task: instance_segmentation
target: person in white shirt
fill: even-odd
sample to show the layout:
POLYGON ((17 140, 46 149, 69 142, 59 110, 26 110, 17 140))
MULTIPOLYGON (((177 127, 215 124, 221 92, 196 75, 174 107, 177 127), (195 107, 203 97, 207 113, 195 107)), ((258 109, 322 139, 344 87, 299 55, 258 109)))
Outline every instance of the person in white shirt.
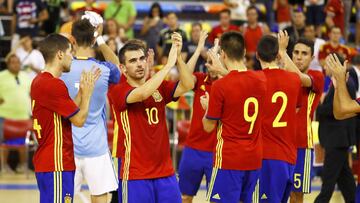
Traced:
POLYGON ((246 13, 247 9, 250 5, 250 0, 224 0, 224 4, 230 8, 231 12, 231 18, 232 22, 230 23, 240 26, 247 21, 247 17, 246 13))
POLYGON ((45 68, 45 63, 44 59, 42 55, 38 50, 33 48, 33 42, 31 37, 29 36, 25 36, 23 37, 22 37, 19 43, 15 48, 14 51, 19 59, 20 59, 21 65, 21 70, 26 71, 31 80, 40 72, 45 68))

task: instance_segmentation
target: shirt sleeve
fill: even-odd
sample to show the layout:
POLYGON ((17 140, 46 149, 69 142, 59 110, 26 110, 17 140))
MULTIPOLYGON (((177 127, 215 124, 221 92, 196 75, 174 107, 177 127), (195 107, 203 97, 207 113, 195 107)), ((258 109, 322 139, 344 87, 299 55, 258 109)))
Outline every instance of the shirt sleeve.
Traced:
POLYGON ((122 83, 122 84, 117 85, 111 89, 110 98, 111 101, 117 110, 122 111, 126 109, 128 104, 127 103, 126 101, 127 97, 131 92, 131 91, 135 89, 135 87, 132 87, 126 83, 122 83))
POLYGON ((207 119, 214 120, 219 120, 222 118, 224 101, 224 94, 218 82, 215 82, 212 86, 211 90, 209 103, 208 107, 208 111, 206 117, 207 119))
POLYGON ((131 2, 130 5, 130 17, 134 17, 138 14, 137 13, 135 6, 133 2, 131 2))
POLYGON ((79 111, 78 107, 70 97, 68 91, 68 90, 64 82, 59 79, 53 79, 49 85, 48 83, 47 91, 43 95, 43 100, 39 102, 44 102, 43 105, 53 111, 68 119, 69 118, 73 116, 79 111))
POLYGON ((117 84, 119 82, 121 73, 120 72, 119 68, 114 64, 109 62, 102 62, 100 63, 107 67, 108 67, 110 71, 109 79, 109 83, 112 84, 117 84))
POLYGON ((322 93, 324 88, 324 82, 325 84, 323 73, 319 71, 312 71, 308 73, 308 74, 311 79, 312 83, 311 89, 316 93, 322 93))
POLYGON ((178 99, 178 97, 174 97, 175 92, 178 85, 179 81, 175 82, 169 81, 164 80, 159 89, 160 92, 166 104, 173 101, 177 101, 178 99))

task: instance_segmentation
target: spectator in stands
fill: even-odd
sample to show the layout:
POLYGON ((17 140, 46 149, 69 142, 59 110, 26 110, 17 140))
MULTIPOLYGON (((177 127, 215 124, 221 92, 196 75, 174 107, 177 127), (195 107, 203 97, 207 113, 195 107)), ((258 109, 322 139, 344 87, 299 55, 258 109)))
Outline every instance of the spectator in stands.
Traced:
POLYGON ((63 24, 60 28, 59 33, 65 33, 71 35, 72 25, 75 21, 79 20, 83 14, 83 12, 71 12, 71 19, 67 22, 63 24))
POLYGON ((276 10, 276 17, 278 25, 279 30, 283 30, 284 28, 289 26, 291 25, 291 21, 290 6, 288 2, 288 0, 275 0, 273 4, 273 10, 276 10))
POLYGON ((126 35, 127 39, 131 39, 134 38, 134 33, 133 26, 135 22, 136 16, 137 14, 134 2, 132 1, 117 0, 113 0, 107 7, 104 14, 104 17, 106 20, 111 19, 115 19, 118 23, 120 27, 121 28, 125 30, 126 35))
POLYGON ((254 57, 257 49, 257 45, 260 40, 262 36, 270 33, 269 27, 265 24, 258 22, 258 12, 256 7, 254 6, 249 6, 247 10, 247 23, 244 24, 241 30, 243 34, 244 38, 246 51, 246 55, 250 57, 254 57))
POLYGON ((325 1, 326 0, 305 0, 306 12, 306 23, 309 24, 315 25, 316 29, 316 33, 319 38, 321 35, 321 28, 324 23, 325 19, 324 7, 325 1))
POLYGON ((182 36, 183 44, 182 48, 181 53, 183 59, 186 60, 188 51, 188 47, 187 46, 188 42, 185 31, 179 28, 178 20, 177 15, 173 12, 171 12, 167 14, 166 18, 166 22, 168 27, 164 29, 160 32, 160 37, 158 42, 157 51, 159 58, 160 64, 166 64, 167 60, 167 57, 171 47, 172 43, 171 36, 173 32, 177 32, 178 33, 182 36))
POLYGON ((31 37, 27 35, 26 35, 21 38, 19 45, 14 49, 14 50, 17 56, 20 60, 22 70, 28 73, 28 75, 31 80, 40 72, 45 68, 45 62, 43 57, 41 53, 36 49, 34 49, 33 45, 33 41, 31 37))
POLYGON ((120 48, 119 48, 117 43, 116 40, 117 39, 112 38, 108 38, 110 39, 106 40, 106 43, 116 55, 117 55, 120 48))
POLYGON ((311 63, 310 64, 310 69, 315 70, 322 71, 322 68, 319 62, 319 51, 321 46, 325 44, 325 40, 316 37, 316 33, 315 26, 313 25, 306 25, 304 35, 305 38, 314 42, 314 57, 311 63))
MULTIPOLYGON (((317 197, 314 202, 319 203, 330 202, 330 200, 336 185, 337 184, 344 198, 345 202, 349 203, 351 202, 355 202, 355 191, 356 187, 354 178, 349 162, 349 148, 356 144, 356 122, 355 117, 343 120, 338 120, 334 118, 333 112, 334 90, 334 86, 331 85, 330 89, 322 103, 317 107, 317 115, 319 119, 319 140, 321 145, 325 150, 325 158, 322 173, 322 185, 320 193, 317 197)), ((355 89, 353 79, 349 78, 347 82, 347 88, 352 99, 355 99, 355 89)), ((340 56, 341 64, 343 64, 344 59, 340 56)))
MULTIPOLYGON (((196 50, 200 39, 200 35, 202 30, 202 24, 198 22, 196 22, 191 25, 191 36, 190 41, 188 45, 189 52, 188 53, 189 56, 193 56, 196 50)), ((194 72, 201 72, 206 73, 207 71, 207 67, 206 69, 205 64, 207 60, 207 51, 210 47, 210 44, 206 43, 205 42, 204 49, 200 52, 200 56, 199 56, 195 66, 194 72)))
POLYGON ((106 41, 110 39, 110 38, 115 39, 118 49, 119 47, 118 51, 123 45, 123 43, 122 41, 126 39, 126 37, 123 29, 121 29, 116 20, 112 19, 110 19, 106 21, 106 26, 104 32, 103 39, 106 41))
POLYGON ((229 7, 231 11, 229 14, 231 14, 231 24, 233 24, 239 26, 246 22, 246 10, 250 5, 250 0, 224 0, 224 4, 229 7))
POLYGON ((345 28, 344 11, 344 5, 342 1, 343 0, 329 0, 326 5, 325 9, 326 13, 326 17, 325 22, 327 27, 330 28, 334 26, 339 27, 341 30, 342 35, 344 36, 345 32, 345 28))
POLYGON ((144 40, 147 44, 147 47, 154 50, 155 52, 156 57, 157 55, 156 50, 156 46, 158 42, 159 38, 157 37, 159 36, 161 31, 164 27, 163 17, 163 12, 161 7, 159 3, 155 2, 156 3, 153 3, 148 14, 149 15, 145 17, 143 24, 143 26, 140 32, 140 35, 144 40))
POLYGON ((209 41, 212 45, 214 42, 215 38, 220 38, 223 33, 230 31, 240 31, 238 26, 231 24, 231 17, 230 19, 231 11, 228 9, 224 9, 219 13, 220 23, 220 24, 212 28, 212 30, 208 38, 209 41))
POLYGON ((355 3, 356 7, 356 29, 355 44, 357 49, 359 50, 360 48, 360 0, 356 0, 356 5, 355 3))
POLYGON ((84 6, 77 9, 76 10, 75 12, 79 12, 92 11, 97 13, 102 16, 103 14, 103 10, 99 8, 98 7, 95 2, 97 1, 95 0, 85 0, 85 4, 84 6))
MULTIPOLYGON (((19 59, 12 51, 6 58, 7 69, 0 72, 0 126, 2 126, 3 119, 22 120, 30 119, 31 108, 30 99, 30 89, 31 81, 28 76, 25 72, 21 71, 20 63, 19 59)), ((20 159, 20 166, 17 170, 18 172, 22 172, 26 166, 25 152, 24 148, 19 149, 20 159)), ((25 138, 20 140, 16 140, 16 144, 25 144, 25 138)), ((6 172, 13 172, 6 163, 4 167, 6 172)), ((8 156, 8 151, 4 149, 4 155, 6 161, 8 156)), ((0 142, 2 143, 4 137, 0 136, 0 142)), ((0 130, 2 133, 2 128, 0 130)))
POLYGON ((305 24, 306 19, 303 11, 301 7, 297 7, 292 13, 292 26, 285 28, 289 36, 289 43, 287 53, 288 51, 289 56, 292 56, 292 52, 294 45, 294 44, 299 38, 303 36, 305 30, 306 22, 305 24))
POLYGON ((15 33, 19 35, 29 35, 33 37, 38 35, 39 31, 39 24, 47 20, 49 15, 43 2, 44 1, 38 0, 17 0, 19 1, 15 1, 13 12, 12 31, 11 33, 15 33))
POLYGON ((351 54, 350 50, 347 46, 340 44, 340 42, 342 35, 341 29, 338 27, 335 26, 330 29, 329 37, 329 41, 324 44, 320 49, 319 54, 319 58, 320 64, 321 64, 323 68, 325 64, 325 58, 331 53, 336 53, 338 54, 345 59, 350 61, 351 59, 351 54))
POLYGON ((56 32, 57 30, 57 28, 60 23, 61 1, 62 2, 64 1, 62 0, 46 0, 47 8, 49 14, 49 18, 45 21, 44 22, 42 27, 46 34, 50 34, 56 32))

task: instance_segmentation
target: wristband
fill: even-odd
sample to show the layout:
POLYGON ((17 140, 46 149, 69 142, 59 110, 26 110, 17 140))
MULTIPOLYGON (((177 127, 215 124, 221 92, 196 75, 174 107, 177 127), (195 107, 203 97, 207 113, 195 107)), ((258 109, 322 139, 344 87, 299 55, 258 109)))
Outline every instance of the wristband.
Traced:
POLYGON ((97 45, 99 46, 106 43, 105 42, 105 41, 102 36, 98 36, 96 39, 97 45))

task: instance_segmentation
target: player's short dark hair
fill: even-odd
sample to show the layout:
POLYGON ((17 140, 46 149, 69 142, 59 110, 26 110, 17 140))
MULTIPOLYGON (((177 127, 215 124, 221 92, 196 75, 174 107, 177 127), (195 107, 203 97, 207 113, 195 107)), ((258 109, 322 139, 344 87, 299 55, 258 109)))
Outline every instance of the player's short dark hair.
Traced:
POLYGON ((257 47, 257 54, 260 60, 267 62, 271 62, 275 60, 278 54, 279 48, 278 40, 276 37, 269 35, 265 35, 267 36, 263 36, 260 40, 257 47))
POLYGON ((234 31, 230 31, 225 33, 221 36, 220 41, 221 48, 229 58, 229 59, 239 61, 239 60, 243 60, 245 49, 245 44, 244 39, 241 33, 239 32, 234 31))
POLYGON ((128 51, 133 51, 142 50, 144 53, 145 55, 146 51, 146 43, 141 40, 135 39, 131 40, 129 40, 129 41, 125 43, 125 45, 120 49, 118 54, 119 60, 121 64, 125 64, 125 53, 128 51))
POLYGON ((314 53, 314 42, 311 40, 301 37, 302 38, 299 38, 296 42, 294 46, 297 44, 303 44, 311 49, 311 55, 315 54, 314 53))
POLYGON ((226 9, 221 10, 219 13, 220 16, 222 13, 228 13, 226 14, 231 15, 231 10, 226 8, 226 9))
POLYGON ((71 45, 70 41, 65 37, 63 35, 57 34, 51 34, 49 35, 39 43, 39 49, 43 56, 46 63, 52 62, 54 59, 58 51, 61 51, 65 52, 71 45))
POLYGON ((86 46, 84 47, 92 46, 94 41, 94 33, 96 29, 89 21, 88 19, 81 19, 83 20, 78 20, 73 23, 71 32, 76 41, 77 45, 80 46, 86 46))

